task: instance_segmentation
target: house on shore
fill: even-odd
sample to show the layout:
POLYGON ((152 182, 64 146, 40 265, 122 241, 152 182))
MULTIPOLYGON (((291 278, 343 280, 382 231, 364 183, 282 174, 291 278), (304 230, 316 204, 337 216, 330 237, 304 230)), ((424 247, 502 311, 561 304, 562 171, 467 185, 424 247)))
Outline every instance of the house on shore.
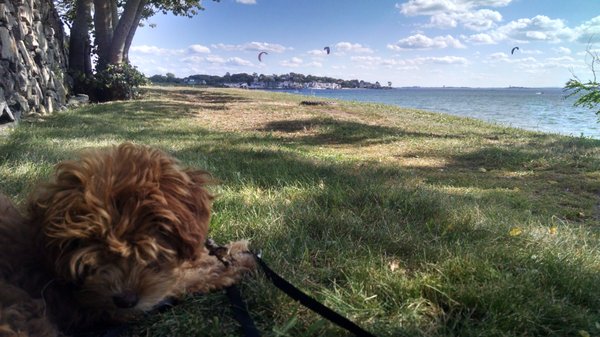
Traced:
POLYGON ((314 81, 306 84, 305 83, 305 88, 310 89, 341 89, 341 85, 337 83, 323 82, 318 82, 314 81))

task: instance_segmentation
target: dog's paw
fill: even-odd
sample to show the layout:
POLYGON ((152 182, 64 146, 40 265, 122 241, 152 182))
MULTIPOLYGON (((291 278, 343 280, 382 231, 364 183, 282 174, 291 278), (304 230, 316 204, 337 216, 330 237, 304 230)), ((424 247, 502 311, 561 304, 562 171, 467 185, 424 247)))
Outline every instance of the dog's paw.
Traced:
POLYGON ((204 293, 228 287, 241 281, 244 276, 256 269, 257 263, 255 259, 255 255, 249 250, 249 242, 246 240, 232 242, 224 246, 219 246, 213 240, 208 240, 205 245, 207 254, 202 255, 198 260, 191 262, 190 267, 184 270, 184 276, 182 280, 182 293, 204 293))
POLYGON ((252 270, 256 268, 256 263, 254 254, 250 250, 249 246, 250 244, 248 240, 241 240, 239 241, 232 242, 225 246, 227 252, 223 259, 229 263, 237 267, 252 270))
POLYGON ((254 254, 250 250, 248 240, 243 240, 232 242, 224 246, 217 245, 212 239, 208 239, 205 245, 210 255, 213 256, 223 263, 227 267, 235 267, 236 269, 249 270, 255 269, 256 263, 254 254))

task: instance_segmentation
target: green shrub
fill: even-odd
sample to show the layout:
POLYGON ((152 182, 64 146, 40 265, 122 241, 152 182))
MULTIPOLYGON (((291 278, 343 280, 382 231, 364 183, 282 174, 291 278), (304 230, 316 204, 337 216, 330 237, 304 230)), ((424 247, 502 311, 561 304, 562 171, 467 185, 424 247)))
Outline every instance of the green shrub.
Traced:
POLYGON ((95 77, 96 97, 98 101, 127 100, 137 98, 139 95, 139 87, 148 83, 148 81, 144 75, 134 66, 126 63, 119 65, 109 65, 103 70, 96 73, 95 77))

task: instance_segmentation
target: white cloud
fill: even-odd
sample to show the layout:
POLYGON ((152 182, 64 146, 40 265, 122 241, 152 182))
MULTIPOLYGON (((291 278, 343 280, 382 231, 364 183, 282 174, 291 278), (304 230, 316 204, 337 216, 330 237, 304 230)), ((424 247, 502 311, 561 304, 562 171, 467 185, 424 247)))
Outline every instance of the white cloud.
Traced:
POLYGON ((176 50, 157 47, 158 46, 141 45, 139 46, 132 46, 130 49, 131 52, 136 53, 142 54, 161 55, 173 55, 181 52, 181 50, 177 49, 176 50))
POLYGON ((468 64, 468 60, 466 58, 453 56, 431 57, 420 57, 407 59, 383 58, 376 56, 355 56, 350 59, 360 67, 364 69, 374 69, 381 66, 382 67, 399 69, 403 70, 418 69, 418 66, 426 64, 459 65, 464 65, 468 64))
POLYGON ((497 43, 491 35, 484 33, 480 33, 478 34, 474 34, 469 36, 465 38, 466 41, 475 44, 495 44, 497 43))
POLYGON ((504 64, 508 64, 518 70, 527 73, 546 74, 553 69, 561 69, 568 70, 584 68, 583 63, 569 56, 565 56, 548 58, 522 57, 517 57, 503 53, 495 53, 489 55, 487 60, 483 62, 493 65, 501 63, 504 64))
POLYGON ((195 56, 190 56, 182 58, 181 61, 187 63, 193 64, 196 63, 200 63, 204 62, 209 58, 213 59, 217 58, 219 58, 214 56, 204 57, 193 55, 195 56))
POLYGON ((327 52, 324 50, 314 49, 316 50, 311 50, 306 53, 313 56, 323 56, 327 55, 327 52))
POLYGON ((543 32, 539 31, 529 31, 524 34, 527 36, 527 37, 535 40, 545 40, 549 39, 549 35, 543 32))
POLYGON ((209 48, 205 46, 197 44, 193 44, 195 45, 191 45, 187 48, 189 53, 196 53, 200 54, 209 53, 211 52, 209 48))
POLYGON ((438 28, 455 28, 460 24, 468 29, 478 31, 486 30, 492 28, 496 22, 500 22, 503 18, 499 12, 486 9, 480 9, 482 10, 469 11, 453 12, 441 13, 431 16, 430 21, 430 26, 438 28))
POLYGON ((485 30, 492 28, 496 22, 502 21, 502 16, 499 12, 486 9, 476 10, 472 12, 456 13, 456 20, 462 23, 465 27, 465 28, 478 31, 485 30))
POLYGON ((572 57, 570 56, 562 56, 560 57, 550 58, 546 59, 546 61, 556 63, 575 62, 577 61, 572 57))
POLYGON ((507 6, 513 0, 410 0, 401 4, 396 4, 396 8, 403 14, 407 16, 430 16, 429 26, 440 28, 456 28, 459 24, 468 29, 479 31, 489 29, 502 20, 502 16, 499 12, 481 7, 500 7, 507 6))
POLYGON ((455 11, 457 8, 457 4, 455 1, 441 0, 409 0, 408 2, 401 4, 396 4, 395 7, 399 9, 401 13, 408 16, 427 15, 434 15, 442 12, 455 11))
POLYGON ((540 50, 534 49, 527 49, 522 47, 519 49, 519 53, 520 53, 528 55, 541 55, 545 53, 540 50))
POLYGON ((303 60, 297 57, 293 57, 289 60, 285 60, 280 63, 282 66, 287 67, 291 67, 295 68, 299 67, 303 65, 303 60))
POLYGON ((202 60, 212 64, 223 64, 227 61, 223 58, 218 56, 207 56, 207 57, 200 59, 202 60))
POLYGON ((373 53, 373 52, 370 48, 360 45, 362 44, 356 43, 344 42, 340 42, 335 45, 336 50, 343 52, 362 53, 373 53))
POLYGON ((507 54, 503 52, 498 52, 496 53, 490 54, 489 57, 490 60, 504 60, 508 59, 508 54, 507 54))
POLYGON ((306 66, 309 67, 319 67, 319 68, 323 66, 324 65, 320 62, 315 61, 313 62, 307 63, 306 66))
POLYGON ((445 11, 454 11, 480 7, 503 7, 509 5, 513 0, 409 0, 405 3, 401 4, 396 4, 396 8, 400 9, 401 12, 406 15, 430 15, 445 11))
POLYGON ((181 59, 182 62, 189 64, 197 64, 201 63, 205 64, 223 66, 232 66, 236 67, 249 66, 253 66, 253 63, 247 60, 237 57, 225 58, 218 56, 211 55, 204 57, 196 56, 192 56, 186 57, 181 59))
POLYGON ((520 61, 515 61, 516 66, 526 72, 533 73, 544 73, 552 69, 560 69, 569 70, 585 68, 585 67, 581 62, 576 60, 569 56, 562 56, 564 57, 550 58, 539 60, 532 58, 527 58, 520 61))
POLYGON ((596 17, 590 20, 585 22, 579 26, 575 28, 578 36, 576 41, 583 43, 592 43, 597 42, 600 38, 600 16, 596 16, 596 17))
POLYGON ((466 48, 459 40, 455 38, 450 35, 443 36, 439 36, 431 38, 421 34, 416 34, 400 40, 393 44, 388 44, 388 48, 392 50, 422 49, 432 49, 455 48, 466 48))
POLYGON ((571 53, 571 49, 564 47, 560 46, 562 47, 554 48, 553 50, 558 53, 561 54, 570 55, 571 53))
POLYGON ((537 63, 541 63, 537 59, 531 56, 525 57, 517 57, 517 56, 502 52, 496 52, 498 53, 493 53, 488 56, 486 61, 483 62, 488 63, 497 63, 501 62, 506 63, 532 63, 530 64, 537 63))
POLYGON ((527 57, 518 57, 502 52, 496 52, 498 53, 493 53, 489 55, 485 63, 492 64, 502 63, 515 64, 522 68, 522 67, 526 67, 531 68, 535 66, 542 66, 543 64, 541 61, 531 56, 527 57))
POLYGON ((597 55, 600 55, 600 49, 588 48, 584 51, 581 51, 576 53, 577 56, 583 56, 587 57, 591 56, 590 53, 597 55))
POLYGON ((504 7, 509 5, 513 0, 463 0, 476 6, 481 6, 500 7, 504 7))
POLYGON ((132 46, 130 50, 133 54, 140 54, 162 56, 172 56, 188 54, 207 54, 211 53, 209 48, 198 44, 194 44, 187 47, 183 49, 173 49, 161 48, 156 46, 142 45, 136 46, 132 46))
POLYGON ((293 48, 288 48, 279 44, 276 44, 264 42, 247 42, 249 43, 233 45, 231 44, 226 44, 220 43, 211 45, 212 48, 219 49, 227 51, 249 51, 260 52, 264 51, 269 52, 280 53, 293 48))
POLYGON ((445 56, 443 57, 425 57, 414 59, 420 62, 426 63, 447 64, 457 64, 464 65, 468 64, 468 63, 467 59, 463 57, 449 56, 445 56))
POLYGON ((226 60, 225 64, 231 66, 253 66, 252 62, 248 61, 238 57, 231 57, 226 60))
POLYGON ((236 0, 236 4, 237 3, 248 5, 251 5, 256 4, 256 0, 236 0))
MULTIPOLYGON (((546 42, 555 43, 576 41, 582 43, 593 43, 600 40, 600 15, 576 27, 568 27, 563 19, 554 19, 544 15, 538 15, 531 18, 521 18, 507 23, 492 30, 489 30, 484 33, 472 35, 464 39, 468 42, 480 44, 489 43, 495 43, 508 40, 518 43, 539 42, 546 42)), ((563 49, 560 53, 567 53, 563 49)))
MULTIPOLYGON (((354 56, 350 58, 353 62, 359 65, 364 68, 373 68, 386 63, 381 57, 375 56, 354 56)), ((395 65, 397 61, 393 60, 387 60, 387 65, 395 65)))
POLYGON ((493 33, 498 39, 508 39, 519 42, 541 41, 552 42, 560 42, 564 40, 569 41, 574 39, 577 35, 574 30, 566 26, 562 19, 552 19, 543 15, 538 15, 532 18, 524 18, 513 21, 496 29, 493 33))

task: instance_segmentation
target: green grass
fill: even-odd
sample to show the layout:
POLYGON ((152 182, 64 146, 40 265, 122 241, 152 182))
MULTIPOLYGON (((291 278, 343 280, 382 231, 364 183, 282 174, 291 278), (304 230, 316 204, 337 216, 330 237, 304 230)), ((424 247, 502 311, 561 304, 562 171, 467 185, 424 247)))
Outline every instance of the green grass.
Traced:
MULTIPOLYGON (((249 237, 271 267, 294 284, 378 336, 561 336, 600 335, 600 141, 531 132, 487 124, 479 121, 383 105, 342 102, 329 106, 300 106, 303 97, 255 91, 208 89, 152 88, 143 100, 86 106, 32 122, 26 122, 0 138, 0 190, 21 203, 37 182, 48 178, 57 161, 74 157, 81 148, 131 141, 163 148, 187 165, 209 169, 219 181, 210 234, 219 242, 249 237)), ((346 333, 284 296, 258 274, 246 280, 241 288, 258 326, 265 336, 338 336, 346 333)), ((223 292, 208 295, 191 298, 170 311, 148 317, 131 328, 129 336, 240 336, 223 292)))

